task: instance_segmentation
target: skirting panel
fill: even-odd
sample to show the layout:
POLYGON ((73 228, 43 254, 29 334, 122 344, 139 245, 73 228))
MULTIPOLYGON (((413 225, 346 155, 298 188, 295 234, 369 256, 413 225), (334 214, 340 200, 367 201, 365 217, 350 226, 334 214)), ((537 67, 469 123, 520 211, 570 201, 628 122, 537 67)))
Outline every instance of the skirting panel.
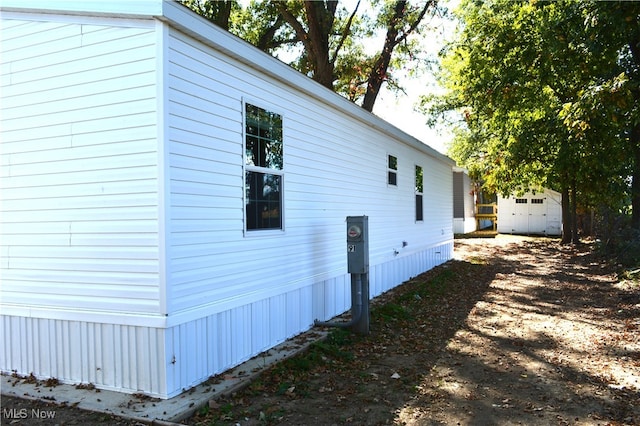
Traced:
POLYGON ((0 367, 3 373, 14 373, 25 376, 32 374, 38 379, 57 378, 61 383, 74 384, 94 384, 97 388, 115 390, 128 393, 142 392, 159 396, 166 396, 166 380, 164 372, 164 330, 154 328, 24 317, 2 315, 0 319, 0 340, 4 343, 0 352, 0 367))

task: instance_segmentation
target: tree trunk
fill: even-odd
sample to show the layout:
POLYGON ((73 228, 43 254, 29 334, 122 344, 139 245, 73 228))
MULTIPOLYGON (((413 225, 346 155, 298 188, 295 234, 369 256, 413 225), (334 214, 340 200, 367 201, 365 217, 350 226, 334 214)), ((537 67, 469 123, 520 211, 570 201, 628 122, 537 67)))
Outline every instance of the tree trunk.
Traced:
MULTIPOLYGON (((630 141, 634 158, 634 162, 632 170, 632 185, 631 189, 632 207, 632 226, 636 229, 640 229, 640 123, 635 122, 631 130, 630 141)), ((638 31, 636 26, 636 30, 632 34, 628 44, 636 69, 640 66, 640 31, 638 31)), ((633 91, 635 104, 640 103, 640 91, 637 89, 633 91)), ((638 79, 638 72, 631 74, 638 79)), ((636 25, 638 20, 636 13, 636 25)), ((636 81, 636 85, 640 82, 636 81)))
POLYGON ((308 39, 309 43, 304 45, 308 46, 308 54, 314 65, 314 70, 313 79, 329 89, 333 90, 334 72, 334 64, 330 61, 329 48, 329 37, 333 24, 335 11, 337 6, 337 1, 305 1, 305 9, 307 17, 308 29, 308 39))
POLYGON ((371 112, 378 94, 383 83, 386 80, 388 67, 390 63, 393 50, 398 42, 397 39, 399 31, 398 24, 404 15, 407 4, 407 2, 402 0, 395 3, 394 12, 393 16, 387 26, 387 31, 383 48, 370 73, 368 78, 366 91, 362 106, 366 110, 371 112))
POLYGON ((572 233, 570 207, 569 190, 568 186, 563 186, 562 191, 562 237, 561 244, 569 244, 572 240, 572 233))
POLYGON ((306 0, 304 3, 308 29, 292 14, 288 7, 286 2, 275 2, 276 5, 284 20, 294 29, 297 39, 303 43, 313 74, 312 79, 330 89, 333 90, 334 72, 334 65, 330 59, 329 54, 329 38, 335 17, 335 13, 337 6, 337 0, 315 1, 310 1, 306 0))
POLYGON ((636 124, 632 130, 630 139, 634 155, 634 162, 632 170, 632 184, 631 188, 632 208, 632 212, 631 225, 636 229, 640 229, 640 124, 636 124))
POLYGON ((417 27, 424 17, 429 8, 434 7, 438 2, 433 0, 426 1, 419 15, 414 22, 410 24, 409 28, 400 34, 401 24, 406 17, 408 4, 406 0, 399 0, 395 2, 393 15, 387 24, 387 31, 383 48, 372 69, 368 77, 367 83, 367 87, 362 105, 362 108, 370 112, 373 110, 374 105, 383 83, 387 80, 387 74, 394 48, 408 37, 417 27))
POLYGON ((572 237, 572 243, 577 244, 579 243, 578 227, 577 214, 577 206, 578 202, 577 197, 576 181, 574 180, 572 181, 571 198, 571 215, 572 237))

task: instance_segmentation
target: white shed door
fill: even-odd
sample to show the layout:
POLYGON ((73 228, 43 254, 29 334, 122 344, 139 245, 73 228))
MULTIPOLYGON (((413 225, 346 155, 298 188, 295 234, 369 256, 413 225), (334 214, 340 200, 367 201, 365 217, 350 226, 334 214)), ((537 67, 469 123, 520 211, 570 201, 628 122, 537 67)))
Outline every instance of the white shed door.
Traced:
POLYGON ((515 200, 513 217, 512 232, 517 233, 528 233, 529 225, 529 203, 527 198, 516 198, 515 200))
POLYGON ((545 198, 541 197, 535 197, 530 199, 529 210, 529 222, 528 233, 539 234, 544 234, 546 231, 546 216, 547 210, 546 202, 545 198))

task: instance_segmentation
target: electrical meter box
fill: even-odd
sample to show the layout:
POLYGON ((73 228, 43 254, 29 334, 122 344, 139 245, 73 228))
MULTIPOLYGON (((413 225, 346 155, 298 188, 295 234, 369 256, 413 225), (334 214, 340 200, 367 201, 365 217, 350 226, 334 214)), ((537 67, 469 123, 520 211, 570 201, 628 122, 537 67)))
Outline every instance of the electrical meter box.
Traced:
POLYGON ((355 274, 364 274, 368 273, 369 265, 368 234, 368 216, 347 216, 347 246, 348 268, 348 273, 355 274))

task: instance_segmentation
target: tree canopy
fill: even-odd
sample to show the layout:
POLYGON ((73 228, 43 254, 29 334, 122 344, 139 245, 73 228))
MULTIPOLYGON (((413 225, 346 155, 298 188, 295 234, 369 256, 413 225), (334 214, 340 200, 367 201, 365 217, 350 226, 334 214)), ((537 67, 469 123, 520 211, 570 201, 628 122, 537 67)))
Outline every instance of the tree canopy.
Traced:
POLYGON ((620 210, 633 203, 633 225, 640 228, 640 54, 640 3, 561 0, 554 2, 498 0, 483 1, 463 0, 457 11, 460 23, 456 36, 443 52, 440 80, 446 91, 445 95, 423 98, 423 109, 434 118, 454 119, 457 135, 449 154, 469 169, 473 177, 484 182, 485 188, 505 194, 546 186, 560 190, 563 194, 563 239, 577 241, 576 212, 579 207, 606 207, 620 210))
POLYGON ((383 85, 387 84, 391 90, 401 88, 393 75, 396 70, 418 66, 421 48, 415 37, 427 28, 424 17, 442 12, 437 5, 437 0, 423 0, 413 3, 408 0, 386 1, 382 0, 352 1, 347 6, 337 0, 280 0, 252 1, 245 6, 234 0, 179 0, 185 5, 211 21, 235 34, 264 51, 277 56, 326 87, 361 105, 365 110, 372 111, 378 95, 383 85), (377 50, 371 50, 371 39, 380 31, 385 35, 377 50))

